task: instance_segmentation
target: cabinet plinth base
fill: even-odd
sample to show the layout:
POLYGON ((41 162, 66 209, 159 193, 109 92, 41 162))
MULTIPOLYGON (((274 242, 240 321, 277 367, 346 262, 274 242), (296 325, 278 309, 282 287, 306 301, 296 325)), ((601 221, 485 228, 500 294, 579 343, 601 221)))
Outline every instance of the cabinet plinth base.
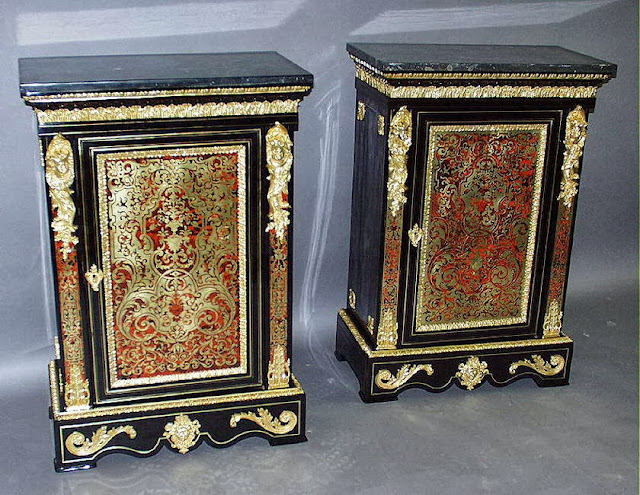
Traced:
POLYGON ((438 346, 417 348, 409 347, 390 350, 373 350, 367 342, 366 330, 360 328, 356 318, 351 318, 348 310, 340 310, 338 318, 335 355, 338 359, 347 361, 356 375, 360 384, 359 396, 365 403, 395 400, 400 392, 406 389, 416 387, 435 392, 442 392, 454 384, 463 389, 473 390, 486 381, 495 386, 505 386, 521 378, 532 378, 538 386, 558 386, 568 384, 573 345, 573 341, 565 336, 543 339, 534 339, 515 341, 487 342, 475 344, 438 346))
POLYGON ((55 448, 54 468, 59 472, 89 469, 95 467, 98 459, 110 453, 123 453, 139 457, 146 457, 155 454, 164 446, 177 453, 185 454, 205 442, 213 447, 221 448, 229 446, 244 438, 255 436, 264 438, 273 446, 306 441, 305 430, 306 401, 304 391, 293 376, 289 388, 222 395, 193 397, 176 400, 103 407, 80 411, 64 411, 60 409, 59 385, 56 378, 56 363, 51 362, 51 383, 52 399, 51 414, 53 421, 55 448))

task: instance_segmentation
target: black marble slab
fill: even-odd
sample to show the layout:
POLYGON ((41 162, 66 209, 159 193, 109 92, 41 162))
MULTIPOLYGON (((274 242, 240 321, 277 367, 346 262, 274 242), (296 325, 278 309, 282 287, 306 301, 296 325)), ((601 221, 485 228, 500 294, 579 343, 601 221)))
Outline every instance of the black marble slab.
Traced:
POLYGON ((275 51, 208 54, 178 54, 64 57, 19 59, 20 89, 22 96, 90 92, 164 90, 226 87, 249 87, 295 85, 311 86, 314 76, 275 51))
POLYGON ((617 65, 556 46, 503 45, 459 45, 437 44, 348 43, 347 50, 350 54, 383 72, 397 73, 406 72, 519 73, 590 73, 605 74, 615 78, 617 65))

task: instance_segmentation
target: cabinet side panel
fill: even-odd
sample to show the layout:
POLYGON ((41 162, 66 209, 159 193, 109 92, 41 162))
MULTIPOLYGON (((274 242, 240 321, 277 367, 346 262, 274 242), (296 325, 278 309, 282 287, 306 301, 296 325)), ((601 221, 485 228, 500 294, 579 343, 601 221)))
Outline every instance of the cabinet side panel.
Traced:
POLYGON ((366 109, 362 121, 356 118, 351 231, 349 287, 356 295, 356 311, 366 326, 369 316, 377 318, 380 293, 384 212, 385 170, 384 171, 385 155, 384 136, 379 134, 378 127, 380 113, 373 108, 380 108, 358 91, 358 103, 364 104, 366 109))

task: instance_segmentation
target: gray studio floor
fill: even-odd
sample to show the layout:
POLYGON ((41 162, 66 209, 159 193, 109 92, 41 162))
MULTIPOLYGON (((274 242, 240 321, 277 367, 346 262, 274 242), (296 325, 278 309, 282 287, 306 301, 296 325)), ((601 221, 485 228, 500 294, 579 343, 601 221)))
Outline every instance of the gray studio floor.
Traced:
POLYGON ((540 389, 526 379, 501 390, 485 385, 469 393, 455 387, 440 395, 412 389, 403 393, 397 402, 369 405, 361 403, 356 393, 356 380, 347 365, 333 360, 332 326, 327 317, 314 328, 298 331, 294 368, 308 394, 308 443, 270 448, 265 440, 251 438, 223 451, 203 446, 184 456, 165 449, 147 460, 120 455, 107 456, 98 463, 98 468, 87 472, 55 474, 52 467, 51 433, 47 416, 48 391, 46 365, 50 349, 19 358, 30 373, 17 374, 9 362, 0 375, 2 441, 0 464, 0 492, 11 494, 155 494, 333 493, 526 494, 637 494, 637 390, 637 294, 634 286, 601 294, 568 296, 565 326, 576 342, 570 387, 540 389))

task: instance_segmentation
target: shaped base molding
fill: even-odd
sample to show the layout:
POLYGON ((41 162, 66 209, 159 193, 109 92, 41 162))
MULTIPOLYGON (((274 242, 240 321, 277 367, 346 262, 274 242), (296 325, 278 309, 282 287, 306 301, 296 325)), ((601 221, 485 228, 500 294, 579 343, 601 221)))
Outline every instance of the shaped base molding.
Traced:
POLYGON ((177 453, 185 454, 205 443, 217 448, 227 447, 247 437, 256 436, 264 438, 272 445, 304 442, 306 401, 304 392, 294 377, 289 388, 212 396, 202 396, 179 400, 101 407, 88 410, 67 412, 60 409, 59 385, 57 381, 57 365, 52 361, 50 370, 52 398, 52 405, 50 411, 54 426, 55 452, 54 467, 59 472, 93 468, 102 456, 114 453, 123 453, 139 457, 148 457, 158 452, 163 446, 177 453))
POLYGON ((569 383, 570 366, 573 349, 573 341, 564 335, 552 338, 475 344, 401 348, 386 351, 374 350, 374 346, 368 343, 369 333, 358 325, 358 318, 351 318, 348 310, 341 310, 338 316, 335 354, 338 360, 347 361, 357 377, 360 384, 359 394, 364 403, 396 400, 399 393, 409 388, 420 388, 433 392, 442 392, 454 384, 465 390, 473 390, 486 382, 502 387, 522 378, 531 378, 540 387, 565 385, 569 383))

